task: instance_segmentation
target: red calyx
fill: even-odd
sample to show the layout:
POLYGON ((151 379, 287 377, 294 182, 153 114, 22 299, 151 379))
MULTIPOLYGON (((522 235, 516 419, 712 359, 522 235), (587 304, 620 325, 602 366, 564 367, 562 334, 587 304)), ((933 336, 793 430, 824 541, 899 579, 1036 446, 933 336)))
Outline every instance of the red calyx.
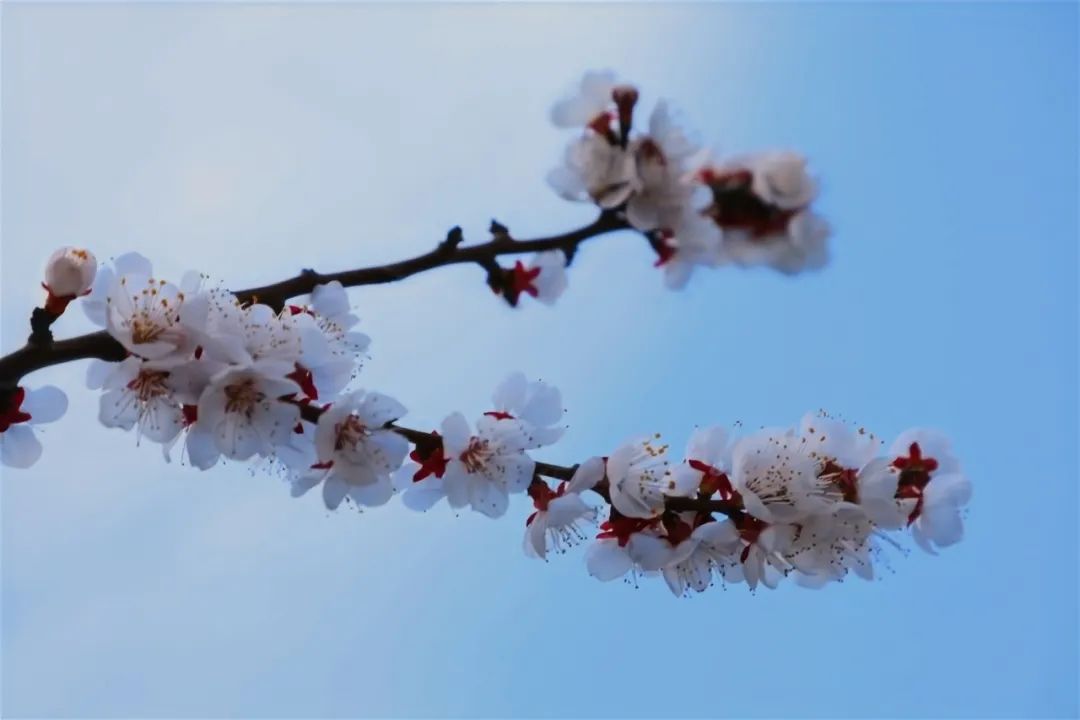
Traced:
POLYGON ((315 313, 310 309, 302 306, 294 305, 288 305, 287 308, 288 312, 293 316, 301 314, 306 314, 310 315, 314 317, 315 313))
POLYGON ((312 372, 298 363, 294 363, 295 367, 294 371, 286 375, 285 377, 294 381, 299 385, 303 394, 310 400, 318 400, 318 390, 314 384, 312 372))
POLYGON ((24 387, 19 386, 8 397, 7 407, 0 411, 0 433, 5 432, 10 426, 31 420, 32 416, 20 409, 22 402, 24 401, 26 392, 24 387))
POLYGON ((698 174, 701 181, 708 185, 713 193, 713 204, 705 211, 721 228, 745 231, 756 239, 784 232, 790 221, 802 208, 782 209, 766 202, 752 191, 753 174, 748 170, 741 169, 720 173, 710 168, 698 174))
POLYGON ((490 411, 483 413, 483 415, 495 418, 497 420, 501 420, 514 419, 514 416, 512 414, 502 411, 490 411))
POLYGON ((709 497, 718 492, 721 500, 729 501, 739 497, 738 493, 733 487, 727 475, 714 467, 702 461, 692 459, 687 462, 691 468, 703 473, 703 476, 699 491, 709 497))
POLYGON ((661 267, 670 261, 675 255, 677 249, 673 241, 674 235, 670 230, 660 230, 649 238, 650 244, 658 257, 654 263, 654 267, 661 267))
POLYGON ((594 118, 586 127, 604 138, 612 145, 617 145, 619 140, 611 125, 614 116, 610 113, 605 112, 594 118))
POLYGON ((930 474, 938 469, 940 463, 933 457, 923 457, 919 443, 914 442, 909 445, 909 455, 897 457, 892 463, 892 467, 900 471, 900 476, 898 482, 899 487, 912 486, 922 489, 930 482, 930 474))
POLYGON ((601 532, 597 535, 597 539, 605 539, 616 538, 620 547, 625 547, 633 534, 654 526, 659 522, 659 518, 645 519, 628 517, 617 515, 613 512, 611 518, 600 525, 601 532))
POLYGON ((739 513, 731 518, 742 539, 748 543, 740 555, 740 562, 746 562, 749 555, 750 548, 758 539, 761 533, 768 527, 767 523, 753 516, 746 513, 739 513))
POLYGON ((449 460, 445 457, 443 443, 438 433, 433 431, 431 441, 421 444, 417 444, 415 449, 409 454, 409 458, 420 465, 413 477, 413 482, 418 482, 432 475, 438 478, 443 478, 449 460))
POLYGON ((541 268, 527 269, 521 261, 516 261, 514 267, 507 272, 507 284, 505 291, 507 299, 512 305, 516 305, 521 294, 525 293, 535 298, 540 293, 534 282, 541 272, 541 268))

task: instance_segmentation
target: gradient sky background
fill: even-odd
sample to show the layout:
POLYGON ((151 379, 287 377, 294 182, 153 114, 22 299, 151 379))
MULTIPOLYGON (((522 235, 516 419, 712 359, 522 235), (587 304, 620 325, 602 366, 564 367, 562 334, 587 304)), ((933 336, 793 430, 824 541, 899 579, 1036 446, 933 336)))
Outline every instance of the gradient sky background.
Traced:
MULTIPOLYGON (((167 277, 195 266, 237 288, 277 280, 307 265, 329 271, 424 253, 456 223, 477 241, 493 215, 523 237, 564 230, 591 220, 594 211, 559 200, 542 181, 568 137, 547 125, 548 105, 588 67, 612 67, 641 86, 646 109, 659 95, 675 100, 718 150, 736 152, 786 145, 806 152, 825 181, 820 207, 836 227, 833 263, 822 273, 789 279, 764 270, 701 273, 682 294, 663 290, 646 244, 629 232, 588 243, 572 269, 570 289, 553 310, 532 303, 515 313, 491 298, 476 267, 440 270, 393 286, 354 289, 352 297, 375 344, 361 383, 401 398, 415 427, 432 427, 449 411, 481 412, 495 383, 511 369, 550 380, 563 389, 571 431, 540 458, 569 463, 610 450, 633 433, 659 431, 680 450, 695 423, 782 424, 822 406, 889 436, 916 424, 948 432, 976 486, 966 542, 934 559, 916 550, 875 583, 850 581, 817 593, 792 586, 752 595, 742 586, 677 601, 659 580, 636 589, 587 577, 581 550, 543 565, 521 554, 525 497, 500 522, 440 509, 420 516, 400 506, 328 516, 316 495, 294 501, 280 480, 233 464, 203 474, 161 461, 158 448, 96 425, 96 396, 83 388, 83 363, 39 372, 30 384, 59 383, 72 397, 68 416, 46 430, 46 456, 30 471, 2 473, 3 716, 715 716, 1056 716, 1077 714, 1077 5, 1060 3, 480 6, 3 5, 3 350, 21 344, 45 256, 58 244, 86 244, 102 259, 137 248, 167 277)), ((59 337, 89 329, 78 310, 56 325, 59 337)))

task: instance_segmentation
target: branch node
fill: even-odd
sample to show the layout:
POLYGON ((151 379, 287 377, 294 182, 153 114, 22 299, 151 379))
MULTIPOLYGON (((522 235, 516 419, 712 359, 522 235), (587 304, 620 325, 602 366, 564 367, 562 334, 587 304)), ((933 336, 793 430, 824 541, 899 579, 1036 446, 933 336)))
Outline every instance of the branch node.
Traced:
POLYGON ((28 340, 28 344, 39 347, 45 347, 51 345, 53 341, 53 337, 50 329, 51 325, 59 316, 39 307, 33 309, 30 322, 32 332, 28 340))
POLYGON ((450 253, 459 247, 464 240, 463 232, 460 226, 453 226, 448 232, 445 240, 438 245, 438 251, 445 253, 450 253))

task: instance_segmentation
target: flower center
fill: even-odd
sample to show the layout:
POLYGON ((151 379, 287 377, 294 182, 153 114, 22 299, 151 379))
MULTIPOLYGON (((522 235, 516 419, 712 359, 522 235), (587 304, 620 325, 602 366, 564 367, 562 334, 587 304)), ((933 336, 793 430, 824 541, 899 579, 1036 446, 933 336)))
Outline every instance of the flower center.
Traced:
POLYGON ((335 450, 339 451, 347 447, 354 447, 359 443, 361 439, 367 435, 367 428, 356 415, 350 415, 344 420, 335 426, 335 433, 336 437, 335 446, 335 450))
POLYGON ((492 454, 488 441, 474 436, 470 441, 468 446, 461 454, 459 458, 468 473, 475 473, 481 471, 492 454))
POLYGON ((826 461, 819 474, 819 478, 828 480, 840 490, 844 501, 858 504, 857 471, 853 469, 845 469, 831 459, 826 461))
POLYGON ((224 387, 224 393, 226 397, 225 411, 233 413, 241 413, 250 418, 254 411, 257 404, 265 400, 266 396, 257 387, 254 379, 249 378, 238 383, 224 387))
POLYGON ((164 328, 159 325, 148 318, 143 316, 138 316, 132 319, 132 341, 136 344, 141 344, 153 342, 164 332, 164 328))
POLYGON ((142 369, 136 377, 127 384, 127 388, 133 391, 140 402, 147 402, 157 397, 170 394, 165 382, 170 373, 165 371, 142 369))

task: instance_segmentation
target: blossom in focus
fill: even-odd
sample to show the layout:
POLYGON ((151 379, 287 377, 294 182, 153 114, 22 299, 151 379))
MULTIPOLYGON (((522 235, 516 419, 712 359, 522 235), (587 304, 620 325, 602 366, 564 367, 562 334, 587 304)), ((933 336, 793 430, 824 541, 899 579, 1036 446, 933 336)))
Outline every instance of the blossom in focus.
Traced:
POLYGON ((309 399, 331 398, 343 390, 356 374, 359 359, 370 347, 370 337, 353 329, 360 319, 352 313, 347 293, 339 281, 316 286, 312 292, 310 306, 288 305, 286 310, 298 327, 301 354, 296 361, 296 369, 291 377, 301 385, 304 395, 309 399))
POLYGON ((56 386, 44 386, 29 390, 21 386, 0 396, 0 463, 9 467, 23 469, 30 467, 37 461, 42 452, 42 446, 33 430, 35 426, 56 421, 66 412, 68 403, 66 395, 56 386))
POLYGON ((302 495, 321 482, 323 486, 323 500, 328 509, 335 510, 346 496, 359 505, 374 506, 385 504, 394 493, 390 475, 402 466, 410 444, 403 436, 385 426, 403 416, 406 410, 398 401, 380 393, 355 391, 340 398, 319 417, 314 439, 317 461, 308 472, 293 481, 293 496, 302 495))
POLYGON ((656 436, 632 440, 622 445, 609 456, 607 466, 611 504, 620 514, 632 518, 653 518, 663 511, 666 496, 686 496, 692 494, 696 487, 680 484, 690 478, 676 476, 669 471, 669 462, 666 455, 667 445, 655 445, 656 436))
POLYGON ((502 516, 506 512, 510 493, 523 493, 532 480, 535 463, 524 451, 534 444, 528 430, 521 422, 503 421, 487 416, 483 417, 477 422, 475 435, 462 414, 458 412, 450 415, 442 423, 441 432, 447 465, 442 479, 444 491, 451 507, 458 508, 469 506, 476 511, 493 518, 502 516))
MULTIPOLYGON (((299 409, 293 404, 280 400, 298 393, 299 388, 296 383, 283 377, 290 367, 279 362, 268 360, 260 360, 246 366, 229 367, 214 376, 199 398, 195 427, 201 431, 193 437, 202 438, 201 442, 210 443, 222 455, 231 459, 246 460, 254 456, 267 457, 273 454, 275 445, 286 441, 299 420, 299 409)), ((188 447, 190 452, 192 439, 188 439, 188 447)))
POLYGON ((185 305, 191 294, 198 287, 182 288, 167 281, 154 278, 148 274, 130 273, 113 278, 106 297, 106 330, 130 352, 148 360, 160 360, 172 355, 184 355, 193 351, 197 344, 191 328, 200 324, 206 308, 202 298, 185 305))

